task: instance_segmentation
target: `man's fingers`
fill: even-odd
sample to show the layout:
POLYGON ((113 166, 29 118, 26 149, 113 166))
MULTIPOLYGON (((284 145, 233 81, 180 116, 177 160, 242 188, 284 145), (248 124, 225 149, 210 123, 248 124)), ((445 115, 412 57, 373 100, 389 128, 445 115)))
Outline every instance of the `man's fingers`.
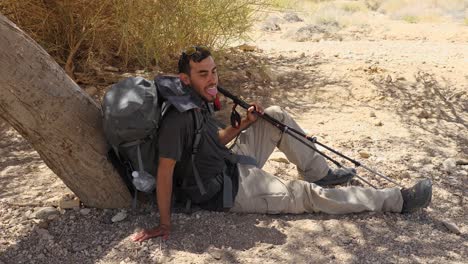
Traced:
POLYGON ((141 239, 143 236, 144 238, 145 233, 144 235, 144 231, 142 231, 138 233, 133 236, 132 239, 133 241, 137 241, 141 239))
POLYGON ((156 228, 158 229, 150 230, 144 230, 138 233, 132 237, 132 240, 135 242, 141 242, 150 238, 161 236, 163 236, 164 241, 169 239, 169 233, 168 231, 164 232, 165 231, 160 228, 156 228))
POLYGON ((264 111, 264 109, 259 105, 255 103, 256 104, 251 105, 248 109, 249 110, 247 111, 251 113, 255 111, 257 113, 261 115, 263 115, 264 111))

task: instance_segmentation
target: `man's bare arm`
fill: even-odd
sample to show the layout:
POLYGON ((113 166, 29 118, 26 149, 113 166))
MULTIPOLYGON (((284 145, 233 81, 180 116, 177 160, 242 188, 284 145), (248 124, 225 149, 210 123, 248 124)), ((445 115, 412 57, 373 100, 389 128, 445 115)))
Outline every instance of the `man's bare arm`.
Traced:
POLYGON ((242 131, 254 122, 247 120, 249 119, 245 118, 241 120, 241 122, 239 128, 235 128, 231 126, 229 126, 225 128, 218 131, 218 136, 220 141, 224 146, 228 143, 233 139, 242 131))
POLYGON ((168 239, 169 237, 171 225, 171 205, 172 191, 173 173, 176 161, 171 159, 165 158, 160 158, 159 160, 157 176, 157 199, 160 216, 159 226, 151 229, 146 229, 136 234, 132 239, 136 242, 140 242, 150 238, 155 237, 161 236, 165 239, 168 239))

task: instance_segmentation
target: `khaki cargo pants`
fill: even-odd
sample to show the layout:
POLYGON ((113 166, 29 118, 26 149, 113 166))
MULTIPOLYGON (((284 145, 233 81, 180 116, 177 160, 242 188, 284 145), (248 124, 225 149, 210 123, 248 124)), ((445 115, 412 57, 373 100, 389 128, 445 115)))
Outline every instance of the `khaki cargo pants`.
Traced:
MULTIPOLYGON (((315 184, 311 183, 322 178, 326 175, 329 168, 324 158, 300 142, 276 128, 260 117, 253 125, 242 133, 233 149, 234 153, 252 156, 256 158, 258 166, 239 164, 239 190, 234 202, 234 207, 229 211, 234 212, 275 214, 282 213, 294 213, 292 214, 319 212, 334 214, 356 213, 366 211, 378 211, 401 212, 403 201, 400 190, 396 188, 378 189, 358 187, 343 187, 332 189, 323 188, 315 184), (296 164, 299 170, 303 172, 305 180, 283 180, 266 172, 261 169, 273 151, 275 147, 279 148, 292 163, 296 164)), ((278 107, 274 106, 266 109, 266 113, 285 124, 302 132, 296 122, 285 112, 278 107)))

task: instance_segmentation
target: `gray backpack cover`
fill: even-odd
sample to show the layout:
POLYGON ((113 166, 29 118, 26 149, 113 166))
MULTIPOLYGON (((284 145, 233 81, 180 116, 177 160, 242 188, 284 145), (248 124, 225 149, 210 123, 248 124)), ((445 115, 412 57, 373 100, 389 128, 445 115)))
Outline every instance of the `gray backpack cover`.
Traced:
MULTIPOLYGON (((133 170, 143 174, 156 175, 157 169, 157 134, 158 124, 161 117, 161 106, 158 100, 158 95, 157 90, 153 82, 148 81, 140 77, 131 77, 114 84, 105 94, 102 104, 104 132, 108 142, 112 147, 121 160, 129 161, 133 170)), ((150 192, 155 189, 155 183, 138 191, 150 192)))

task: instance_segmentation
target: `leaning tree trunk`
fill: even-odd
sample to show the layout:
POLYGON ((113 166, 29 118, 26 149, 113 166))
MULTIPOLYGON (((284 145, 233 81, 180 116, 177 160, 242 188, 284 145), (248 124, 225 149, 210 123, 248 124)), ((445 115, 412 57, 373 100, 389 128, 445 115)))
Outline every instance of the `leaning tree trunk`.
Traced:
POLYGON ((20 133, 23 137, 27 139, 48 166, 80 199, 87 206, 103 208, 111 208, 126 207, 130 204, 131 198, 126 186, 106 158, 106 147, 101 126, 100 107, 71 80, 60 66, 32 39, 4 16, 0 14, 0 115, 20 133))

